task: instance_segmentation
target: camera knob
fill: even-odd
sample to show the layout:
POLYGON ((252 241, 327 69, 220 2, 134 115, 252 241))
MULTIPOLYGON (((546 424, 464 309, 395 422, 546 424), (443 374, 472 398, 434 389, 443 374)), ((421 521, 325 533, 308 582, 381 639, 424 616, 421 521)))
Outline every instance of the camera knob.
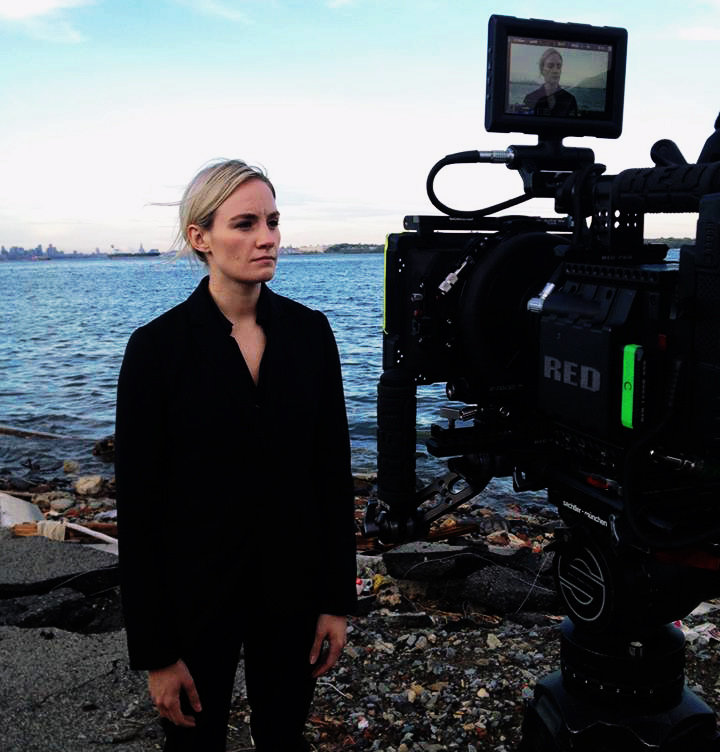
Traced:
POLYGON ((543 289, 539 296, 530 299, 527 304, 527 309, 530 313, 541 314, 546 301, 555 288, 555 283, 547 283, 543 289))

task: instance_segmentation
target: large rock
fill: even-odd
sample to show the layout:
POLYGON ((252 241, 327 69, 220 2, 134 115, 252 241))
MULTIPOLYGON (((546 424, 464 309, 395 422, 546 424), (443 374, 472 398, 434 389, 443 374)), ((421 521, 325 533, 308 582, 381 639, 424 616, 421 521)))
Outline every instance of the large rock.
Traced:
POLYGON ((75 481, 74 486, 75 492, 80 495, 87 496, 95 496, 101 493, 103 486, 103 478, 99 475, 92 475, 88 476, 82 476, 75 481))
POLYGON ((53 499, 50 503, 50 507, 53 511, 58 512, 65 512, 70 508, 75 505, 75 498, 68 496, 64 496, 53 499))
POLYGON ((560 613, 560 603, 551 579, 547 577, 534 578, 531 574, 502 566, 493 565, 474 572, 466 578, 462 595, 469 601, 501 614, 509 614, 519 611, 538 611, 542 613, 560 613))
POLYGON ((95 443, 92 451, 93 455, 98 457, 103 461, 109 463, 114 463, 115 445, 115 439, 114 435, 111 435, 102 439, 95 443))
POLYGON ((383 558, 388 573, 398 579, 425 580, 462 576, 483 565, 467 546, 462 546, 422 541, 417 541, 398 546, 384 553, 383 558))

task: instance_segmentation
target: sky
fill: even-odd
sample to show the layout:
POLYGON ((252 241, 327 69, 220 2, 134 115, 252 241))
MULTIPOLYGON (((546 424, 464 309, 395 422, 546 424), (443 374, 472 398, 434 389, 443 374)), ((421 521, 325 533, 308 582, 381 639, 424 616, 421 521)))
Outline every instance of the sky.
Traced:
MULTIPOLYGON (((649 149, 658 138, 674 139, 689 161, 695 161, 720 109, 717 73, 720 62, 720 0, 604 0, 577 0, 540 11, 538 2, 461 0, 0 0, 0 245, 32 247, 51 243, 67 251, 151 248, 170 249, 176 226, 176 208, 157 205, 177 200, 195 172, 212 159, 236 156, 266 169, 277 190, 284 244, 383 243, 387 233, 401 231, 405 214, 436 213, 425 194, 426 173, 444 155, 471 149, 498 149, 535 142, 529 135, 487 133, 484 129, 485 66, 488 18, 492 13, 626 27, 629 35, 624 130, 619 140, 568 138, 565 144, 589 146, 610 175, 630 167, 650 166, 649 149)), ((443 203, 462 209, 480 208, 523 192, 519 175, 502 165, 464 165, 447 168, 439 174, 434 187, 443 203)), ((694 235, 696 214, 647 216, 646 237, 694 235)), ((537 199, 511 211, 552 216, 552 201, 537 199)))

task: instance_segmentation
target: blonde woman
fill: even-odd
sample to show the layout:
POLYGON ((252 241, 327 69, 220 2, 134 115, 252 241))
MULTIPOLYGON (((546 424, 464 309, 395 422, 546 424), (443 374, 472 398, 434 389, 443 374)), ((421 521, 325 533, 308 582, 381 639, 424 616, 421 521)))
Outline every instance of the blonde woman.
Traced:
POLYGON ((543 83, 538 89, 525 96, 524 105, 533 108, 533 114, 564 117, 578 115, 577 101, 574 96, 560 86, 560 79, 562 74, 563 58, 559 51, 554 48, 547 48, 540 57, 538 64, 543 83))
POLYGON ((346 616, 356 605, 353 500, 348 433, 338 352, 326 316, 272 292, 266 285, 276 271, 280 234, 275 190, 263 172, 235 159, 205 167, 190 183, 179 205, 185 252, 197 255, 209 272, 187 300, 134 332, 128 343, 118 383, 116 449, 121 585, 131 667, 149 671, 149 689, 166 731, 165 750, 224 751, 234 674, 243 648, 252 733, 258 752, 308 750, 302 734, 317 677, 334 666, 345 642, 346 616))

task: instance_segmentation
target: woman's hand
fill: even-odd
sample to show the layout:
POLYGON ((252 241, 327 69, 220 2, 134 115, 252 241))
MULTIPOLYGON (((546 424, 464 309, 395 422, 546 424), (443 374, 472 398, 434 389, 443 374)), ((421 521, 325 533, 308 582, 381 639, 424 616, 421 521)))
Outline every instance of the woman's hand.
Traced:
POLYGON ((196 712, 201 712, 202 708, 194 682, 188 668, 182 660, 178 660, 175 664, 159 669, 150 671, 148 675, 148 685, 150 696, 160 715, 178 726, 190 728, 196 725, 195 719, 191 716, 187 716, 182 712, 180 702, 181 692, 184 690, 192 708, 196 712))
POLYGON ((318 618, 313 646, 310 655, 310 662, 314 667, 312 676, 317 677, 327 672, 335 665, 346 642, 347 617, 327 614, 321 614, 318 618), (326 653, 322 650, 323 644, 327 640, 328 648, 326 653))

